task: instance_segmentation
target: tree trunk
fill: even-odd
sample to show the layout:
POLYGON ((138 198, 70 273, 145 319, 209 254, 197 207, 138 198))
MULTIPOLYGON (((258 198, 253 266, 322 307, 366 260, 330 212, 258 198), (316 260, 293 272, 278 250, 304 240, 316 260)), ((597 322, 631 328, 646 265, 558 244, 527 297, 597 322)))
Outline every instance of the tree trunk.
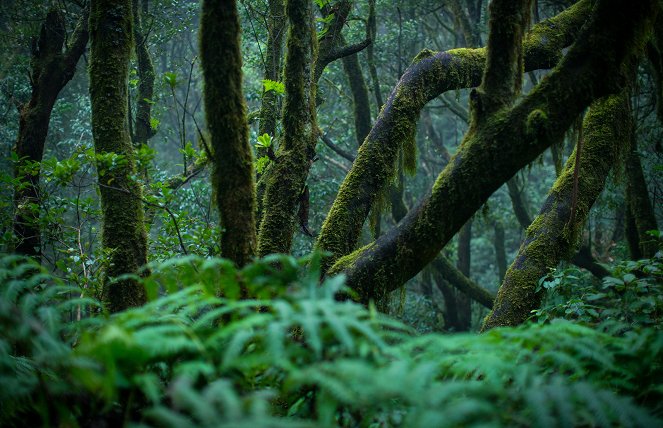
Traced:
MULTIPOLYGON (((283 0, 269 0, 268 41, 266 51, 265 62, 264 79, 275 81, 280 81, 281 73, 283 36, 285 31, 286 23, 286 18, 283 0)), ((272 90, 270 91, 263 91, 261 103, 259 127, 259 135, 268 134, 275 138, 278 119, 278 96, 276 92, 272 90)), ((259 156, 265 154, 258 150, 259 156)))
POLYGON ((205 85, 204 96, 207 123, 210 133, 214 167, 212 179, 216 194, 216 204, 219 210, 222 233, 221 238, 221 255, 235 262, 240 267, 252 260, 256 250, 255 201, 254 175, 252 153, 249 144, 249 132, 246 114, 246 107, 242 86, 242 64, 239 17, 235 0, 220 2, 212 0, 205 0, 202 5, 200 40, 201 63, 205 85))
POLYGON ((15 152, 19 160, 15 170, 15 176, 23 184, 15 191, 14 198, 15 215, 13 227, 16 240, 15 249, 17 253, 31 256, 39 260, 41 256, 41 239, 39 219, 41 202, 39 192, 40 168, 52 110, 60 92, 75 74, 77 62, 84 51, 88 40, 88 9, 83 9, 70 45, 65 47, 65 35, 66 31, 64 17, 59 9, 51 8, 41 28, 39 39, 32 45, 31 78, 32 91, 30 101, 20 109, 19 132, 15 148, 15 152))
MULTIPOLYGON (((431 193, 392 230, 373 243, 339 260, 329 273, 345 272, 349 283, 365 301, 398 287, 417 273, 436 256, 439 251, 499 186, 532 161, 554 142, 560 140, 576 118, 595 98, 621 90, 630 77, 627 72, 641 54, 641 42, 651 30, 656 10, 654 0, 650 0, 626 7, 622 0, 600 0, 593 12, 593 18, 554 71, 531 92, 512 108, 499 108, 504 99, 495 93, 511 91, 511 86, 498 81, 494 83, 498 90, 484 102, 484 96, 474 96, 473 111, 494 111, 491 117, 478 120, 474 129, 467 134, 459 150, 434 184, 431 193)), ((361 170, 373 171, 377 162, 384 168, 389 146, 376 155, 365 143, 339 193, 325 224, 327 228, 335 222, 338 227, 326 233, 324 229, 318 242, 334 244, 319 246, 339 254, 358 238, 349 225, 336 222, 343 217, 353 224, 360 219, 349 214, 366 201, 370 207, 370 196, 364 196, 370 182, 384 186, 383 180, 365 180, 361 170), (332 235, 345 238, 345 242, 328 240, 332 235), (375 155, 368 165, 363 157, 368 154, 375 155), (349 186, 361 189, 348 194, 349 186)), ((429 64, 418 69, 420 73, 429 67, 438 70, 436 82, 443 75, 440 64, 459 64, 448 53, 420 59, 419 63, 429 64)), ((518 73, 517 67, 505 65, 508 70, 518 73)), ((407 92, 402 88, 396 88, 397 95, 407 92)), ((383 113, 388 111, 392 97, 383 113)))
POLYGON ((626 191, 628 208, 635 228, 635 234, 631 234, 632 237, 637 236, 637 252, 632 251, 631 255, 634 259, 645 258, 652 258, 658 249, 657 241, 655 237, 648 235, 647 232, 653 230, 658 230, 657 221, 650 200, 648 188, 644 175, 639 155, 637 151, 637 142, 635 139, 634 130, 631 134, 632 141, 631 150, 627 153, 626 160, 626 169, 625 167, 627 182, 626 191))
POLYGON ((140 186, 136 182, 133 148, 128 129, 128 66, 132 48, 132 9, 130 0, 93 0, 91 4, 90 23, 91 52, 90 57, 90 89, 92 113, 92 129, 98 168, 102 216, 102 243, 104 251, 108 256, 103 282, 103 299, 107 302, 110 312, 116 312, 145 302, 144 288, 132 279, 115 280, 118 276, 137 273, 139 268, 147 262, 147 240, 143 217, 143 206, 140 186), (117 156, 115 166, 110 166, 102 160, 106 156, 117 156))
MULTIPOLYGON (((426 50, 422 51, 404 74, 392 92, 343 183, 323 225, 316 245, 320 249, 331 252, 332 256, 324 262, 327 266, 355 249, 363 225, 372 206, 395 175, 398 154, 406 144, 413 146, 417 119, 425 104, 448 90, 478 86, 485 64, 486 53, 484 49, 455 49, 450 51, 436 53, 426 50)), ((569 45, 589 15, 592 2, 583 0, 556 17, 534 26, 524 43, 525 71, 553 66, 561 54, 561 49, 569 45)))
POLYGON ((562 260, 570 258, 582 233, 584 223, 592 206, 602 191, 608 174, 619 158, 623 146, 622 142, 628 139, 629 121, 628 101, 625 94, 601 99, 593 104, 584 120, 585 135, 578 172, 577 192, 574 196, 574 173, 576 162, 575 152, 568 161, 563 173, 555 183, 537 218, 528 229, 526 237, 498 292, 494 308, 484 322, 483 330, 499 326, 519 325, 531 315, 531 311, 539 307, 544 292, 537 289, 538 281, 562 260))
POLYGON ((494 225, 494 245, 496 260, 496 264, 498 272, 499 281, 501 283, 505 275, 507 268, 506 254, 505 247, 505 233, 504 228, 500 222, 496 221, 494 225))
POLYGON ((358 147, 362 145, 371 128, 371 123, 370 104, 367 86, 359 63, 358 54, 353 54, 342 59, 343 67, 350 86, 353 102, 354 123, 356 140, 358 147))
POLYGON ((135 50, 137 62, 137 75, 139 80, 137 97, 133 139, 136 146, 147 144, 148 140, 154 136, 156 132, 151 123, 151 110, 153 102, 155 73, 154 68, 148 48, 146 35, 142 25, 142 14, 147 12, 148 0, 142 0, 142 12, 138 7, 141 0, 133 0, 133 12, 134 28, 135 50))
POLYGON ((283 132, 278 151, 269 171, 264 178, 267 179, 263 204, 264 212, 260 227, 258 242, 258 255, 263 256, 272 253, 288 253, 290 249, 294 230, 296 212, 300 197, 304 191, 309 169, 315 154, 315 146, 317 135, 317 127, 315 117, 315 87, 311 66, 315 64, 316 38, 313 29, 313 15, 310 2, 306 0, 287 0, 286 11, 289 21, 289 26, 284 76, 285 84, 285 97, 283 113, 283 132))
MULTIPOLYGON (((457 268, 465 277, 470 278, 471 259, 472 219, 470 219, 461 229, 458 235, 458 253, 457 268)), ((457 293, 456 300, 458 307, 458 327, 459 331, 468 331, 471 326, 471 299, 464 293, 457 293)))

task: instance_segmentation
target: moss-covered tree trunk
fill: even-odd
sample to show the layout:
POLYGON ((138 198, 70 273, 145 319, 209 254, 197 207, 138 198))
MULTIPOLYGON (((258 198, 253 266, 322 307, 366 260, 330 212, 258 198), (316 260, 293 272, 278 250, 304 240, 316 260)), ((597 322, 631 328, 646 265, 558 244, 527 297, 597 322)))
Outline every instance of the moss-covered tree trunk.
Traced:
POLYGON ((204 96, 207 125, 210 133, 214 168, 212 179, 216 194, 216 204, 219 210, 222 231, 221 242, 221 255, 234 261, 240 267, 251 260, 255 253, 256 243, 254 175, 245 102, 242 87, 242 58, 240 48, 240 23, 235 0, 223 1, 205 0, 202 5, 202 13, 200 35, 200 50, 204 81, 204 96))
MULTIPOLYGON (((417 120, 422 109, 429 101, 450 90, 471 87, 479 85, 486 61, 486 49, 456 49, 445 52, 422 51, 404 74, 388 98, 382 111, 358 154, 351 170, 343 182, 332 207, 323 225, 316 246, 333 254, 325 264, 330 265, 336 260, 354 250, 363 225, 372 207, 396 174, 398 154, 406 147, 413 147, 417 120)), ((561 54, 561 50, 572 42, 589 15, 592 5, 591 0, 582 0, 558 16, 534 26, 523 44, 526 71, 554 66, 561 54)))
MULTIPOLYGON (((592 18, 575 43, 550 75, 512 108, 507 102, 522 69, 513 64, 504 62, 504 58, 518 58, 512 46, 505 42, 494 45, 502 58, 495 58, 494 65, 515 74, 510 78, 500 78, 499 73, 489 79, 487 74, 481 89, 471 97, 474 111, 479 113, 474 126, 449 164, 438 177, 429 196, 407 215, 398 226, 375 242, 339 260, 330 272, 346 272, 350 286, 356 289, 364 300, 381 295, 402 284, 417 273, 436 256, 439 251, 499 186, 532 161, 554 142, 560 140, 576 118, 595 99, 621 90, 630 77, 626 71, 638 60, 656 15, 656 1, 650 0, 627 5, 623 0, 600 0, 593 9, 592 18)), ((348 223, 359 220, 347 213, 363 202, 362 196, 371 181, 352 174, 362 167, 362 153, 372 148, 364 143, 350 173, 343 185, 326 223, 346 218, 333 233, 321 234, 320 240, 343 236, 347 242, 341 244, 336 240, 322 247, 336 252, 348 246, 347 241, 356 242, 356 235, 349 232, 348 223), (350 184, 358 188, 357 192, 348 192, 350 184)), ((417 64, 428 63, 430 68, 437 66, 437 79, 447 67, 439 66, 459 64, 449 54, 420 58, 417 64)), ((370 162, 384 162, 387 147, 370 162)), ((373 165, 363 164, 368 171, 374 171, 373 165)), ((546 46, 550 45, 552 39, 546 38, 546 46)), ((488 57, 492 53, 489 40, 488 57)), ((491 69, 489 58, 486 69, 491 69)))
POLYGON ((315 145, 317 134, 317 127, 315 117, 315 85, 313 78, 312 66, 315 62, 317 40, 313 26, 313 15, 311 2, 304 0, 287 0, 286 8, 289 24, 286 46, 286 54, 284 74, 285 86, 285 98, 283 112, 283 134, 280 140, 278 151, 269 171, 265 176, 267 180, 263 205, 264 212, 259 230, 258 247, 258 254, 262 256, 272 253, 288 253, 290 249, 294 230, 296 210, 301 196, 304 192, 309 169, 315 154, 315 145))
POLYGON ((101 157, 111 155, 117 156, 115 166, 110 167, 98 161, 99 182, 102 214, 102 246, 108 256, 103 282, 103 297, 112 313, 134 306, 140 305, 146 300, 142 286, 132 279, 115 280, 119 275, 136 273, 147 260, 147 240, 143 218, 142 190, 136 181, 133 148, 128 128, 128 67, 132 49, 132 6, 130 0, 92 0, 90 14, 90 33, 91 47, 89 72, 92 115, 92 130, 96 155, 101 157))
POLYGON ((60 92, 75 74, 77 64, 86 47, 88 39, 88 9, 83 9, 77 26, 69 45, 65 43, 66 30, 64 14, 58 9, 51 7, 42 25, 39 37, 32 46, 31 69, 30 79, 31 83, 31 97, 28 103, 20 107, 20 117, 18 137, 14 150, 19 159, 14 175, 23 184, 15 191, 14 198, 15 214, 13 228, 16 241, 14 251, 40 259, 41 255, 40 208, 41 203, 39 191, 40 169, 39 163, 42 159, 52 110, 60 92))
MULTIPOLYGON (((286 28, 287 19, 283 0, 269 0, 268 41, 265 54, 264 79, 274 81, 280 81, 282 77, 282 62, 283 40, 286 28)), ((277 126, 279 118, 279 95, 273 90, 263 90, 259 115, 259 135, 267 134, 277 141, 277 126)), ((257 182, 256 191, 257 214, 256 223, 256 229, 262 220, 264 195, 267 179, 262 179, 263 174, 259 171, 256 175, 257 182)), ((258 147, 256 153, 258 158, 265 156, 274 159, 274 147, 258 147)))
POLYGON ((539 214, 527 231, 526 237, 499 290, 493 310, 485 320, 483 330, 499 326, 517 325, 525 321, 540 304, 543 291, 537 290, 538 280, 564 259, 568 259, 574 254, 586 219, 593 204, 602 191, 609 171, 617 162, 628 138, 630 128, 627 97, 623 94, 602 99, 593 104, 584 121, 584 140, 580 158, 576 198, 574 204, 574 173, 576 162, 575 152, 571 156, 562 174, 556 181, 539 214))
MULTIPOLYGON (((265 56, 264 73, 264 79, 275 81, 280 81, 281 75, 283 40, 286 27, 286 18, 284 4, 283 0, 269 0, 268 39, 265 56)), ((278 101, 278 96, 276 92, 272 90, 270 91, 263 91, 261 103, 259 126, 259 135, 268 134, 276 139, 277 122, 279 118, 278 101)))

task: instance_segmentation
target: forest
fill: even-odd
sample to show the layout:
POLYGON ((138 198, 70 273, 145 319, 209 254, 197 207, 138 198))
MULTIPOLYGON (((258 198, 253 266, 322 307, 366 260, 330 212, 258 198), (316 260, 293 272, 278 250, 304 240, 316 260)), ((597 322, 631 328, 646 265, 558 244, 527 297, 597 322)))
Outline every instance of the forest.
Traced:
POLYGON ((1 0, 0 9, 0 427, 422 427, 663 427, 663 184, 663 0, 1 0))

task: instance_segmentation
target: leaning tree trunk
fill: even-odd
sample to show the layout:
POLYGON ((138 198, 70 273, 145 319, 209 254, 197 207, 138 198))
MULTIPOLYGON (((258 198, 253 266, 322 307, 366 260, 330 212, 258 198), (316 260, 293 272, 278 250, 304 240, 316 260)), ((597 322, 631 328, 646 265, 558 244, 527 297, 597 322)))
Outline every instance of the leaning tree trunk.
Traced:
POLYGON ((204 95, 207 124, 210 132, 214 166, 213 185, 216 190, 216 202, 219 210, 222 230, 221 249, 222 255, 232 260, 239 266, 246 264, 254 256, 256 247, 255 208, 255 196, 252 157, 248 139, 249 132, 246 114, 246 107, 242 89, 242 60, 240 48, 240 24, 235 0, 219 2, 212 0, 203 1, 200 36, 201 46, 201 61, 205 85, 204 95))
POLYGON ((586 219, 592 206, 602 191, 609 171, 617 162, 629 137, 630 123, 627 97, 623 94, 602 99, 593 104, 585 120, 584 140, 580 154, 577 183, 574 179, 578 152, 574 151, 563 172, 555 183, 539 214, 527 231, 527 235, 498 292, 493 310, 486 319, 483 326, 484 330, 499 326, 519 325, 531 315, 531 311, 539 307, 543 294, 543 290, 537 290, 538 281, 562 260, 570 258, 574 253, 586 219))
MULTIPOLYGON (((457 153, 438 177, 429 195, 392 230, 373 243, 339 260, 329 273, 345 272, 349 283, 365 301, 398 287, 417 273, 436 256, 439 251, 500 185, 537 157, 555 141, 559 141, 578 115, 595 99, 621 90, 630 77, 625 72, 640 56, 643 44, 651 30, 657 9, 657 2, 649 0, 631 4, 621 0, 600 0, 594 9, 589 24, 583 27, 580 36, 552 73, 512 108, 504 106, 505 96, 517 79, 506 79, 497 72, 491 79, 483 78, 486 88, 495 86, 496 91, 478 91, 471 97, 474 111, 484 113, 466 136, 457 153)), ((385 183, 383 173, 388 170, 389 144, 367 164, 362 155, 371 154, 374 147, 365 143, 341 189, 319 239, 332 245, 319 245, 338 254, 356 241, 358 234, 351 232, 355 223, 364 220, 361 205, 366 203, 370 207, 371 196, 364 196, 371 182, 382 188, 385 183), (373 171, 378 163, 384 169, 367 179, 361 170, 373 171), (331 223, 337 223, 338 229, 329 231, 331 223), (361 190, 348 193, 350 186, 361 190), (338 221, 345 218, 347 223, 338 221)), ((443 84, 449 84, 448 67, 460 67, 468 62, 449 53, 429 54, 420 58, 413 68, 436 83, 443 77, 443 84)), ((514 56, 503 49, 513 49, 509 43, 499 43, 492 48, 489 40, 486 73, 491 67, 491 54, 496 56, 494 64, 518 74, 523 70, 505 59, 514 56)), ((393 95, 383 111, 384 116, 394 101, 393 95)), ((413 74, 406 73, 401 82, 415 78, 413 74)), ((397 88, 396 97, 401 96, 405 88, 397 88)), ((546 37, 546 46, 550 48, 551 39, 546 37)), ((580 1, 572 9, 585 6, 580 1)), ((414 99, 427 100, 420 94, 414 99)), ((473 79, 460 72, 469 82, 473 79)), ((379 127, 379 120, 371 134, 379 127)))
POLYGON ((131 0, 91 0, 90 31, 91 47, 89 72, 92 115, 92 128, 95 150, 97 156, 102 216, 102 243, 104 252, 109 254, 103 280, 103 297, 112 313, 145 303, 145 292, 136 280, 128 278, 116 280, 120 275, 135 274, 147 260, 147 240, 143 216, 143 206, 140 186, 135 180, 136 173, 133 148, 128 128, 128 66, 132 48, 132 9, 131 0), (114 166, 106 165, 102 158, 117 156, 114 166))
POLYGON ((66 31, 64 17, 56 7, 49 11, 41 28, 40 36, 32 48, 31 73, 30 78, 32 89, 30 101, 20 108, 20 120, 18 137, 15 148, 15 152, 19 159, 14 175, 23 185, 16 190, 14 195, 15 215, 13 228, 16 239, 15 252, 39 258, 41 254, 41 242, 39 220, 41 202, 39 192, 40 169, 39 164, 42 160, 52 110, 60 92, 75 74, 77 62, 84 51, 88 40, 88 9, 83 9, 70 46, 65 46, 65 37, 66 31))
MULTIPOLYGON (((403 75, 387 100, 382 111, 358 154, 350 172, 342 183, 337 196, 322 227, 316 246, 333 254, 324 264, 330 266, 339 258, 350 253, 355 249, 364 223, 373 205, 396 174, 398 156, 405 145, 413 146, 417 120, 422 109, 427 103, 446 91, 477 86, 481 83, 481 77, 486 61, 486 49, 456 49, 446 52, 422 51, 403 75)), ((526 71, 554 66, 561 54, 561 49, 569 45, 588 18, 592 5, 591 0, 582 0, 561 14, 533 27, 524 44, 526 71)))
POLYGON ((261 257, 271 253, 289 253, 294 230, 296 209, 301 198, 305 193, 305 185, 309 170, 314 157, 317 128, 315 117, 315 87, 311 66, 315 64, 316 38, 313 29, 313 16, 311 4, 306 0, 287 0, 286 11, 289 21, 289 27, 286 45, 287 49, 284 74, 285 86, 285 98, 283 112, 283 133, 278 150, 268 173, 264 178, 267 179, 263 204, 263 215, 260 226, 258 242, 258 253, 261 257))

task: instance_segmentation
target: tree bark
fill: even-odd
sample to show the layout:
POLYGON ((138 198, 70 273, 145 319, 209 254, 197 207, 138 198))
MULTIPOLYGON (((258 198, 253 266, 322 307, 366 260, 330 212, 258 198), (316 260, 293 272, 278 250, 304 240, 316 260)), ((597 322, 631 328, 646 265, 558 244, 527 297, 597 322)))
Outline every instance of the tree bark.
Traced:
MULTIPOLYGON (((471 259, 472 218, 470 219, 461 229, 458 235, 457 268, 465 277, 470 278, 471 259)), ((457 293, 456 300, 458 307, 458 327, 459 331, 468 331, 471 326, 471 298, 464 293, 457 293)))
POLYGON ((630 137, 632 141, 631 150, 627 153, 625 170, 627 181, 626 191, 628 208, 634 225, 636 234, 631 236, 637 236, 637 252, 632 252, 631 256, 635 259, 644 258, 652 258, 658 249, 657 241, 655 237, 648 235, 647 232, 653 230, 658 230, 657 221, 651 203, 647 184, 644 175, 639 155, 637 151, 637 143, 634 130, 633 130, 630 137))
MULTIPOLYGON (((283 38, 286 26, 286 18, 283 0, 269 0, 268 41, 266 51, 264 78, 274 81, 280 81, 281 73, 283 38)), ((278 94, 274 91, 263 91, 260 110, 259 135, 268 134, 275 138, 278 119, 278 94)), ((258 151, 259 155, 264 154, 258 151)))
MULTIPOLYGON (((644 41, 650 32, 656 14, 655 1, 651 0, 628 6, 621 0, 600 0, 594 10, 590 25, 585 26, 580 37, 552 73, 533 91, 512 108, 504 108, 478 123, 475 131, 467 134, 458 152, 436 181, 430 195, 405 217, 398 226, 375 242, 339 260, 329 273, 345 272, 349 283, 364 300, 381 295, 404 283, 435 257, 439 251, 500 185, 533 160, 555 141, 559 140, 577 117, 594 99, 619 91, 631 77, 627 71, 638 59, 644 41)), ((345 210, 364 200, 355 193, 346 203, 345 210)), ((346 197, 343 187, 354 181, 351 170, 336 200, 346 197)), ((362 154, 370 152, 369 148, 361 150, 353 166, 353 170, 361 164, 362 154)), ((349 228, 340 225, 334 234, 342 236, 349 228)), ((419 61, 435 64, 439 57, 434 56, 419 61)), ((500 90, 511 91, 510 85, 495 84, 500 90)), ((356 242, 355 234, 345 235, 346 241, 356 242)), ((448 52, 445 63, 455 64, 448 52)), ((334 206, 326 223, 336 214, 334 206)), ((320 246, 333 250, 338 246, 320 246)), ((498 103, 501 97, 493 98, 498 103)))
POLYGON ((358 54, 353 54, 342 59, 343 66, 351 91, 353 102, 353 107, 355 134, 358 147, 362 145, 371 128, 371 120, 369 94, 359 61, 358 54))
MULTIPOLYGON (((323 225, 316 245, 320 249, 331 252, 332 256, 325 261, 325 266, 330 266, 339 258, 354 251, 363 225, 372 206, 395 175, 398 154, 406 144, 413 147, 417 120, 422 108, 431 100, 449 90, 477 86, 481 81, 486 56, 485 49, 455 49, 447 52, 422 51, 406 71, 392 92, 357 157, 350 172, 346 177, 323 225)), ((526 71, 553 66, 561 55, 561 49, 569 45, 588 17, 592 5, 590 0, 583 0, 556 17, 534 26, 524 44, 526 71)))
POLYGON ((148 140, 154 136, 156 132, 151 123, 151 110, 153 102, 155 73, 154 68, 148 48, 147 39, 142 23, 142 16, 147 10, 148 0, 133 0, 133 12, 134 28, 135 50, 137 62, 137 76, 139 80, 136 105, 136 111, 134 125, 134 134, 133 139, 136 146, 147 144, 148 140), (142 11, 138 7, 141 2, 143 6, 142 11))
POLYGON ((285 83, 285 99, 283 113, 283 133, 275 159, 266 178, 265 196, 263 201, 264 211, 258 239, 258 253, 261 257, 271 253, 288 253, 291 245, 297 207, 304 189, 310 166, 315 155, 315 146, 317 135, 317 128, 315 116, 315 85, 312 67, 315 63, 316 39, 313 29, 313 15, 310 2, 306 0, 287 0, 286 7, 289 25, 284 75, 285 83))
POLYGON ((242 86, 242 62, 239 17, 235 0, 221 2, 210 0, 205 0, 202 5, 200 40, 201 63, 205 85, 204 98, 207 123, 210 134, 213 154, 213 185, 216 190, 216 204, 219 210, 222 231, 221 240, 221 254, 242 267, 254 257, 256 249, 256 237, 255 214, 256 210, 253 163, 251 149, 249 145, 249 132, 242 86))
POLYGON ((41 256, 41 237, 39 220, 41 204, 39 190, 40 168, 52 110, 60 92, 74 76, 77 64, 88 42, 88 8, 83 9, 69 46, 65 46, 65 35, 66 31, 64 17, 57 8, 50 9, 42 26, 38 40, 33 41, 30 78, 32 88, 31 97, 28 103, 20 108, 19 131, 17 141, 14 150, 19 160, 15 170, 15 176, 23 184, 15 191, 14 198, 15 215, 13 227, 16 240, 15 249, 17 253, 31 256, 40 261, 41 256))
POLYGON ((556 181, 537 218, 527 230, 527 235, 499 290, 493 310, 485 320, 483 330, 501 326, 519 325, 531 315, 531 311, 539 307, 544 291, 537 291, 538 281, 562 260, 570 258, 574 253, 586 219, 592 206, 602 191, 609 171, 617 161, 630 131, 627 95, 623 94, 602 99, 593 104, 585 119, 585 139, 580 159, 577 194, 574 205, 574 173, 577 158, 572 155, 567 163, 563 173, 556 181))
POLYGON ((93 0, 91 4, 90 19, 91 52, 90 57, 90 90, 92 113, 92 131, 97 157, 102 215, 102 246, 108 257, 103 279, 103 297, 112 313, 145 303, 145 293, 141 285, 132 279, 115 280, 120 275, 137 273, 139 268, 147 262, 147 240, 143 217, 144 213, 140 186, 135 181, 135 169, 133 148, 128 128, 128 68, 132 47, 132 9, 130 0, 93 0), (99 158, 113 154, 118 157, 115 166, 108 166, 99 158))
POLYGON ((442 276, 446 280, 458 290, 475 301, 489 309, 492 308, 495 296, 479 285, 470 279, 452 264, 446 257, 439 255, 431 264, 442 276))

